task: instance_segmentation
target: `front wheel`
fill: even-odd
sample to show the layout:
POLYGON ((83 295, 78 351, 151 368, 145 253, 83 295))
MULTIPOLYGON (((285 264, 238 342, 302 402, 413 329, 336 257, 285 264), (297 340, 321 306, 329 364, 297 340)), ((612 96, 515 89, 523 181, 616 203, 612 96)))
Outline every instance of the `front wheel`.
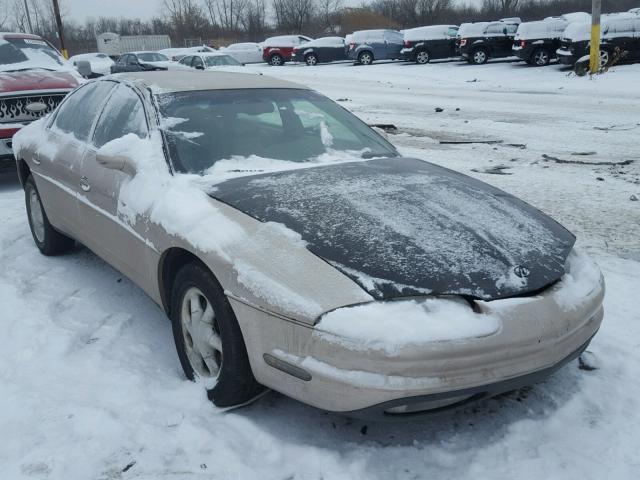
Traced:
POLYGON ((599 66, 600 70, 602 70, 610 66, 612 58, 608 50, 602 48, 599 52, 599 66))
POLYGON ((318 59, 316 55, 314 54, 309 54, 305 57, 305 61, 308 66, 313 66, 317 65, 318 61, 318 59))
POLYGON ((50 223, 46 214, 38 191, 32 176, 30 175, 25 182, 25 198, 28 221, 34 242, 42 254, 49 256, 61 254, 71 249, 74 245, 74 240, 66 236, 54 229, 50 223))
POLYGON ((478 65, 485 64, 488 60, 489 56, 487 50, 486 50, 482 48, 475 50, 472 54, 470 59, 472 63, 478 65))
POLYGON ((361 52, 358 56, 358 63, 361 65, 370 65, 373 61, 373 56, 371 52, 365 51, 366 52, 361 52))
POLYGON ((270 57, 270 64, 273 66, 282 66, 284 63, 284 59, 281 55, 277 54, 275 54, 270 57))
POLYGON ((429 63, 430 59, 430 55, 429 54, 426 50, 425 50, 418 52, 416 55, 415 60, 417 64, 425 64, 429 63))
POLYGON ((257 396, 265 388, 258 384, 253 375, 240 328, 234 314, 221 286, 209 271, 199 263, 190 263, 183 267, 176 276, 173 287, 170 313, 174 338, 179 359, 186 377, 191 380, 202 379, 206 384, 209 399, 218 407, 227 407, 245 404, 257 396))

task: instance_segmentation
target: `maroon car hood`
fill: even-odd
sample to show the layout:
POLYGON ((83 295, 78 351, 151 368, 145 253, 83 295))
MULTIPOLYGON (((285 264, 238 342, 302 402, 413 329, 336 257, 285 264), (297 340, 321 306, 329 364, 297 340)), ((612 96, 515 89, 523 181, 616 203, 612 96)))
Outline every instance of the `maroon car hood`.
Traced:
POLYGON ((58 71, 32 70, 27 71, 13 72, 0 72, 0 93, 36 90, 66 90, 75 88, 79 85, 79 81, 74 75, 68 72, 58 71))

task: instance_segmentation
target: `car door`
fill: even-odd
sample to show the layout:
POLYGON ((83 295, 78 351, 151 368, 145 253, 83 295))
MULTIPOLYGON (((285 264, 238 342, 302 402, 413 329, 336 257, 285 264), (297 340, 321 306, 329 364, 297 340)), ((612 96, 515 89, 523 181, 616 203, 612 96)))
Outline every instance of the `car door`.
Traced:
POLYGON ((384 35, 385 35, 385 41, 386 59, 393 59, 400 58, 400 52, 403 46, 403 36, 397 32, 391 31, 386 31, 384 35))
POLYGON ((121 185, 130 180, 129 175, 121 171, 105 168, 97 163, 96 158, 99 148, 111 141, 132 133, 140 138, 147 138, 149 134, 148 121, 141 97, 130 87, 119 83, 113 91, 101 112, 94 128, 92 138, 87 147, 80 170, 86 180, 85 186, 79 196, 78 203, 80 219, 85 228, 90 234, 85 237, 85 245, 135 282, 144 287, 148 282, 147 260, 150 253, 149 246, 141 234, 118 215, 118 198, 121 185))
POLYGON ((124 71, 125 61, 127 55, 120 55, 114 64, 112 69, 113 73, 119 73, 124 71))
POLYGON ((81 189, 82 179, 80 168, 90 130, 96 118, 96 108, 107 96, 112 86, 99 81, 81 87, 71 93, 59 107, 46 130, 46 141, 42 143, 34 153, 32 172, 47 214, 52 224, 74 237, 80 239, 81 225, 77 205, 77 192, 81 189))
POLYGON ((519 26, 516 24, 507 24, 505 28, 506 34, 500 39, 501 45, 502 56, 508 56, 512 55, 512 48, 517 30, 519 26))
POLYGON ((490 56, 495 57, 499 57, 502 55, 502 51, 501 40, 505 37, 504 24, 499 23, 495 23, 487 26, 484 32, 483 36, 485 44, 489 48, 490 52, 490 56))
POLYGON ((126 60, 125 70, 123 71, 130 72, 136 72, 142 70, 138 59, 136 55, 132 54, 128 54, 126 60))
POLYGON ((444 58, 450 58, 456 56, 456 40, 458 31, 458 27, 449 27, 447 31, 447 35, 446 46, 444 52, 444 58))
POLYGON ((184 57, 177 63, 185 67, 191 68, 191 64, 193 59, 193 56, 189 55, 184 57))

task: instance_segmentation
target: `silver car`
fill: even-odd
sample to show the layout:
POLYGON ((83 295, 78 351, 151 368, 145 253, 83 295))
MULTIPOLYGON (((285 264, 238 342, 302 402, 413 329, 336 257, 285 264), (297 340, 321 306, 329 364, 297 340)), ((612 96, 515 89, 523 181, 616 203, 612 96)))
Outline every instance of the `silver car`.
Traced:
POLYGON ((19 176, 24 187, 29 224, 37 247, 47 256, 62 253, 79 241, 140 286, 171 318, 178 357, 187 378, 201 380, 214 404, 225 408, 250 402, 267 387, 316 407, 357 416, 409 414, 492 395, 538 381, 581 353, 601 326, 604 285, 598 266, 574 248, 575 237, 555 221, 517 198, 465 175, 417 159, 403 158, 382 136, 331 100, 303 86, 263 76, 228 73, 170 72, 127 73, 86 83, 69 95, 53 114, 23 129, 14 140, 19 176))

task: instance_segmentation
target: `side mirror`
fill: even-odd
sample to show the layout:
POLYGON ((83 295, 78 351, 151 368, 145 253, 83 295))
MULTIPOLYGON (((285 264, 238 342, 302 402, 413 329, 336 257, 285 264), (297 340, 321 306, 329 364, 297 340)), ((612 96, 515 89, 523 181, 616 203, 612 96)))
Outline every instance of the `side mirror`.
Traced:
POLYGON ((75 62, 74 62, 76 68, 81 76, 85 78, 89 78, 92 74, 91 65, 89 61, 83 60, 79 60, 75 62))
POLYGON ((204 66, 202 65, 196 65, 195 68, 196 69, 200 70, 204 70, 204 66))
POLYGON ((108 169, 121 171, 131 176, 135 175, 137 171, 135 164, 132 158, 124 155, 113 155, 103 154, 98 152, 96 155, 96 162, 103 167, 108 169))

